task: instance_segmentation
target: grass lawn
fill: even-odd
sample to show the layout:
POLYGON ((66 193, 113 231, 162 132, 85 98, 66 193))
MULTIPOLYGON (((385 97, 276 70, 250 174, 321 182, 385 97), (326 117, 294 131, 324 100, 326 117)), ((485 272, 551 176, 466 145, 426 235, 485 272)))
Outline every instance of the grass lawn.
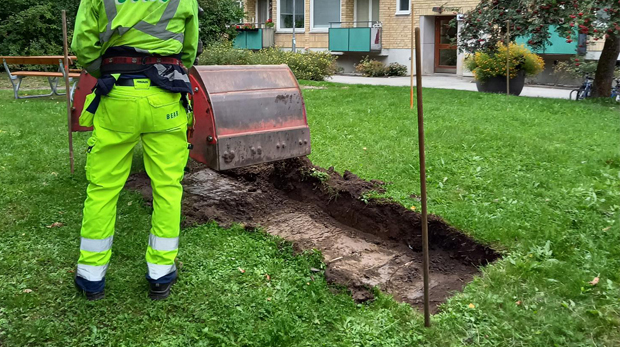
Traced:
MULTIPOLYGON (((311 275, 310 267, 322 268, 320 254, 294 255, 290 244, 268 235, 208 225, 183 230, 180 258, 184 265, 173 296, 165 302, 151 302, 146 295, 144 252, 146 247, 150 209, 142 204, 139 194, 126 191, 121 194, 113 259, 107 279, 106 300, 88 303, 73 290, 72 277, 78 255, 81 211, 86 185, 83 171, 87 134, 76 134, 76 175, 69 175, 63 98, 13 101, 10 91, 0 92, 0 346, 471 346, 620 346, 620 109, 610 105, 554 100, 519 98, 459 91, 429 89, 425 92, 430 212, 440 215, 461 230, 503 252, 505 258, 483 269, 483 275, 449 300, 433 318, 433 328, 424 330, 420 313, 383 295, 369 304, 357 304, 343 291, 327 284, 321 275, 311 275), (601 280, 594 286, 588 283, 597 277, 601 280), (49 228, 56 221, 64 225, 49 228)), ((318 88, 304 90, 313 140, 312 159, 316 165, 352 171, 364 178, 390 182, 386 194, 408 206, 420 204, 411 195, 419 193, 415 113, 408 111, 408 88, 305 83, 318 88)), ((135 154, 134 171, 143 170, 139 152, 135 154)))

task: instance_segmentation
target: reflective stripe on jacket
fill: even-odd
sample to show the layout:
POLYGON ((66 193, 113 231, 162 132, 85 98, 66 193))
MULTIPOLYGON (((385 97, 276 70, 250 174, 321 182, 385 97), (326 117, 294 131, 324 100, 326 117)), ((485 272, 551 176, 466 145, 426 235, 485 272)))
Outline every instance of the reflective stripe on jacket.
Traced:
POLYGON ((94 76, 99 76, 99 71, 101 64, 101 58, 109 47, 126 46, 131 47, 144 54, 154 54, 164 56, 172 56, 180 54, 184 66, 189 69, 194 63, 198 46, 198 5, 196 0, 81 0, 76 20, 74 35, 71 47, 76 54, 80 63, 94 76))

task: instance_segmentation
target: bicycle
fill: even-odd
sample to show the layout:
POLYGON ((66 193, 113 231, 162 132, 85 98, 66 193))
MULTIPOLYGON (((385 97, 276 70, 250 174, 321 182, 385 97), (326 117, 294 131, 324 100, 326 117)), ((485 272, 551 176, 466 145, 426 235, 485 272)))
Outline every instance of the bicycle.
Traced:
POLYGON ((611 98, 617 102, 620 102, 620 78, 616 79, 615 80, 615 85, 612 89, 611 94, 611 98))
POLYGON ((579 89, 575 89, 570 92, 569 100, 573 100, 573 93, 575 93, 575 99, 576 101, 581 100, 583 100, 590 97, 592 92, 592 89, 594 78, 591 77, 589 73, 585 75, 585 80, 584 82, 579 89))

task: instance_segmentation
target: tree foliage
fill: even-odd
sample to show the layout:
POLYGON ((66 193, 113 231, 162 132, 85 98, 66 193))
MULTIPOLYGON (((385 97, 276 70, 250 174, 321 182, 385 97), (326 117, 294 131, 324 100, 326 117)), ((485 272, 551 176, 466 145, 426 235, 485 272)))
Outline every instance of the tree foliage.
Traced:
POLYGON ((590 40, 596 41, 606 39, 605 47, 599 61, 596 78, 599 86, 595 86, 595 95, 604 96, 610 92, 615 62, 620 52, 620 1, 613 0, 483 0, 474 9, 468 12, 460 35, 459 42, 461 49, 471 52, 481 51, 488 52, 493 52, 498 43, 504 41, 509 29, 512 38, 520 36, 529 36, 528 44, 533 48, 540 48, 550 44, 551 30, 555 30, 570 43, 577 40, 579 34, 587 34, 590 40))
MULTIPOLYGON (((42 0, 35 2, 31 0, 6 0, 0 8, 0 55, 57 55, 62 54, 62 26, 61 13, 63 9, 67 10, 68 27, 70 41, 74 25, 74 20, 81 0, 42 0)), ((239 22, 243 16, 243 10, 235 0, 198 0, 204 12, 200 19, 201 31, 201 40, 205 43, 219 41, 235 36, 235 30, 230 28, 230 24, 239 22)))
POLYGON ((235 29, 230 24, 242 22, 244 14, 243 9, 236 0, 198 0, 199 4, 203 8, 204 12, 201 17, 201 38, 204 44, 207 45, 228 40, 235 37, 237 33, 235 29))

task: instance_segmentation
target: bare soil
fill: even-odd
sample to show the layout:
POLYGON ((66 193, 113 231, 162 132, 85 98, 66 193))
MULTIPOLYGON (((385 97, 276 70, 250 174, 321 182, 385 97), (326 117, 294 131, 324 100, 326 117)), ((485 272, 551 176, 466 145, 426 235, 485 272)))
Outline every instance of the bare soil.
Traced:
MULTIPOLYGON (((315 249, 321 251, 327 266, 325 274, 328 281, 349 287, 354 300, 363 301, 373 299, 371 288, 376 286, 399 300, 421 308, 423 295, 422 264, 421 215, 392 201, 367 199, 367 193, 382 190, 383 182, 365 181, 348 171, 341 175, 331 168, 327 170, 313 166, 307 158, 301 158, 218 173, 192 161, 189 175, 184 180, 185 193, 183 201, 184 225, 188 226, 214 221, 225 227, 238 222, 250 229, 259 228, 292 242, 299 251, 315 249)), ((433 309, 466 284, 479 272, 478 267, 493 261, 499 256, 494 250, 479 244, 438 217, 429 215, 430 273, 430 298, 433 309)), ((153 200, 149 181, 145 173, 131 176, 126 186, 141 191, 147 201, 153 200)))

